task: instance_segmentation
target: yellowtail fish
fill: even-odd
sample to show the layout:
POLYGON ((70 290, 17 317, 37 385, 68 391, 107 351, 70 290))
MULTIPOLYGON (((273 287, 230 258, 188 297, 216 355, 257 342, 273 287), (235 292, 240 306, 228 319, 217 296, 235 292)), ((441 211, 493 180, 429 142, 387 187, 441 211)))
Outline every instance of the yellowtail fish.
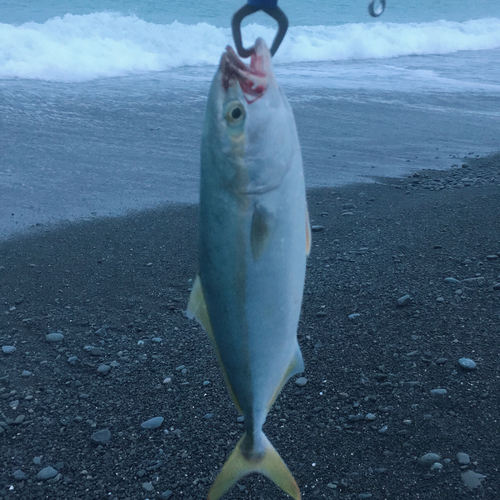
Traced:
POLYGON ((208 500, 218 500, 243 476, 255 472, 265 475, 296 500, 301 498, 300 491, 291 473, 262 430, 267 414, 283 386, 291 376, 303 371, 304 365, 296 336, 302 299, 307 257, 311 243, 301 153, 293 113, 284 94, 276 82, 268 48, 260 37, 256 42, 250 65, 245 65, 229 46, 223 54, 208 97, 201 147, 199 275, 195 280, 186 313, 198 320, 210 337, 233 401, 244 417, 245 431, 208 493, 208 500))

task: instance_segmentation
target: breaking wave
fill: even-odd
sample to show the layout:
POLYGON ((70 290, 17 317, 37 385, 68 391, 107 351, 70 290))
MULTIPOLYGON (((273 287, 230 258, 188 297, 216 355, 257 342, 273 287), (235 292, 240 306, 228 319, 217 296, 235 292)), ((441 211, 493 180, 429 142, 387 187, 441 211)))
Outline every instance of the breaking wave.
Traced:
MULTIPOLYGON (((17 26, 0 23, 0 78, 22 78, 52 81, 81 81, 139 73, 162 71, 183 66, 200 66, 217 64, 224 46, 232 43, 230 30, 203 23, 188 25, 177 22, 166 25, 150 23, 136 17, 107 12, 101 12, 88 15, 68 15, 51 19, 42 24, 31 22, 17 26)), ((275 59, 276 63, 387 58, 409 55, 445 54, 465 50, 473 51, 500 48, 500 18, 487 18, 459 23, 444 21, 425 23, 400 24, 376 22, 327 26, 292 26, 275 59)), ((263 36, 269 44, 274 37, 274 29, 252 24, 244 28, 244 41, 247 46, 258 36, 263 36)))

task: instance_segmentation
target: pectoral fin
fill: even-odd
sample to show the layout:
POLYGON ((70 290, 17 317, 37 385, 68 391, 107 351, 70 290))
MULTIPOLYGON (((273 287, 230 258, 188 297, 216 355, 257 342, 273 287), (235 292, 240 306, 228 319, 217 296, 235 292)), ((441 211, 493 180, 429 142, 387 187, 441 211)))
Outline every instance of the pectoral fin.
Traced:
POLYGON ((270 236, 274 230, 275 224, 275 216, 264 207, 262 205, 256 204, 254 208, 254 212, 252 218, 250 239, 252 255, 255 261, 259 259, 267 246, 270 236))
POLYGON ((265 451, 261 458, 257 460, 248 460, 242 452, 242 444, 245 438, 245 433, 239 441, 214 482, 208 494, 208 500, 218 500, 241 478, 251 473, 256 472, 263 474, 273 481, 277 486, 290 495, 293 499, 297 500, 301 499, 300 491, 291 473, 276 450, 265 436, 263 436, 265 451))
POLYGON ((223 374, 228 390, 235 405, 239 412, 242 413, 241 407, 235 394, 230 382, 220 354, 212 328, 208 310, 200 277, 198 275, 194 282, 187 306, 186 315, 191 319, 196 319, 206 332, 212 343, 215 353, 223 374))

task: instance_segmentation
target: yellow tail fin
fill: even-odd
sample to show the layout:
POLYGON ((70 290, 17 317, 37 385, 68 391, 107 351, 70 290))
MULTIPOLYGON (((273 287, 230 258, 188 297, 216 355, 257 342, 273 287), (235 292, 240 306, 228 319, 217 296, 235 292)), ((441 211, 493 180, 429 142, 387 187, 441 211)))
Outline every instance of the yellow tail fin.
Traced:
POLYGON ((241 478, 251 473, 256 472, 263 474, 273 481, 280 488, 296 500, 300 500, 301 496, 300 491, 291 473, 276 450, 265 436, 265 451, 261 459, 255 460, 250 460, 244 457, 241 450, 241 445, 245 438, 245 433, 239 441, 214 482, 208 494, 208 500, 218 500, 241 478))

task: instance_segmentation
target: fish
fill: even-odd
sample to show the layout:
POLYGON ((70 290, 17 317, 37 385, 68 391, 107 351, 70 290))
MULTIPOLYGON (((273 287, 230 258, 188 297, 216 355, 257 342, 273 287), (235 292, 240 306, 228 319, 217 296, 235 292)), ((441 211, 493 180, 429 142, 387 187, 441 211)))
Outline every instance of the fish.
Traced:
POLYGON ((268 413, 288 378, 304 371, 304 364, 297 338, 297 331, 302 301, 307 259, 311 246, 311 235, 300 146, 293 113, 288 101, 276 80, 268 47, 263 39, 257 38, 250 64, 242 62, 230 46, 226 47, 209 91, 203 127, 201 146, 199 246, 199 273, 194 281, 186 313, 199 322, 210 338, 232 400, 244 418, 244 433, 209 490, 207 500, 218 500, 242 477, 251 473, 261 473, 296 500, 302 497, 294 477, 262 430, 268 413))

